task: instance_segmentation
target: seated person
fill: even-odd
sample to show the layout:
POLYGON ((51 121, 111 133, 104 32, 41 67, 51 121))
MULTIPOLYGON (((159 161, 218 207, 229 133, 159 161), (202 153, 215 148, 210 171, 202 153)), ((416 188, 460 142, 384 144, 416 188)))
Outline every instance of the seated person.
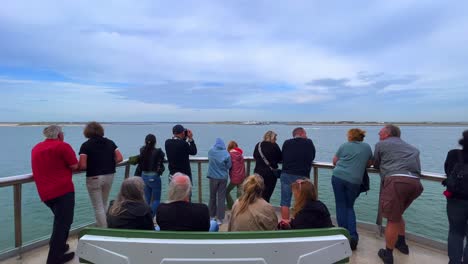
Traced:
POLYGON ((187 175, 180 173, 175 173, 170 183, 168 193, 169 199, 169 203, 161 203, 156 210, 156 216, 157 222, 161 231, 218 231, 218 226, 215 221, 210 221, 209 211, 207 206, 204 204, 190 202, 191 192, 191 188, 192 188, 190 179, 187 175))
POLYGON ((243 190, 243 194, 234 204, 232 208, 231 217, 229 222, 228 231, 248 231, 271 230, 277 230, 278 220, 275 210, 272 205, 267 202, 261 197, 264 190, 264 182, 262 177, 256 173, 246 178, 242 186, 243 190))
POLYGON ((325 204, 318 200, 315 188, 312 182, 308 179, 304 178, 298 180, 291 185, 293 195, 295 201, 293 218, 289 221, 280 221, 280 229, 300 229, 333 227, 328 209, 325 204))
POLYGON ((121 188, 115 201, 111 201, 111 205, 107 213, 107 220, 109 228, 136 229, 147 230, 154 230, 154 226, 151 209, 145 201, 143 196, 144 190, 144 183, 140 177, 129 177, 123 181, 121 188))

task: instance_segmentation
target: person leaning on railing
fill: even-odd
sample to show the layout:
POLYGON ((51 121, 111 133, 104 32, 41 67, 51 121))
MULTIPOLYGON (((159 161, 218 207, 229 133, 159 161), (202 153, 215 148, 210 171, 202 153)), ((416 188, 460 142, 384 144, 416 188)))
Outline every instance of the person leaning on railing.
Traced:
POLYGON ((41 200, 48 206, 54 215, 54 220, 52 233, 49 244, 49 251, 47 259, 47 264, 65 263, 74 258, 74 252, 66 253, 70 247, 66 242, 68 238, 70 228, 73 221, 74 214, 75 198, 74 185, 72 181, 72 172, 78 168, 78 161, 75 153, 69 144, 64 142, 64 135, 60 126, 52 125, 44 128, 43 133, 45 137, 45 141, 39 143, 32 149, 31 156, 32 171, 34 180, 41 200))

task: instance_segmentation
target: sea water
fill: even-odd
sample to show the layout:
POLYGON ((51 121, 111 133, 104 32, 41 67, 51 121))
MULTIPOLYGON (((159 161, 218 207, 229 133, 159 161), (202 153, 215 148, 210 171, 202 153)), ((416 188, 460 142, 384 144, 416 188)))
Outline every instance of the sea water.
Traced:
MULTIPOLYGON (((197 156, 205 157, 218 136, 226 141, 235 140, 244 151, 244 156, 252 156, 254 147, 266 131, 273 130, 278 134, 278 143, 280 147, 285 140, 292 137, 291 133, 295 126, 277 124, 273 125, 232 125, 210 124, 183 124, 193 131, 198 150, 197 156)), ((463 130, 468 129, 468 127, 434 126, 402 126, 402 139, 417 147, 421 152, 422 171, 443 173, 443 164, 448 150, 459 147, 457 143, 463 130)), ((437 182, 423 181, 424 192, 412 205, 405 214, 408 231, 438 240, 445 241, 447 236, 448 228, 445 206, 446 202, 442 192, 444 188, 437 182)), ((0 177, 4 177, 30 173, 30 153, 33 146, 43 140, 42 132, 43 126, 13 126, 11 127, 0 127, 0 136, 2 143, 0 150, 0 177)), ((52 213, 39 199, 34 183, 29 183, 22 186, 22 209, 23 243, 29 243, 50 236, 53 220, 52 213)), ((172 136, 172 124, 162 124, 141 125, 119 124, 105 125, 105 135, 116 143, 125 158, 137 154, 144 141, 144 137, 149 133, 156 134, 158 147, 164 147, 164 141, 172 136)), ((346 141, 346 133, 350 128, 358 127, 367 131, 365 141, 373 147, 378 140, 378 132, 382 126, 339 126, 315 125, 313 126, 304 126, 308 135, 314 142, 317 152, 315 160, 330 162, 339 146, 346 141)), ((0 253, 14 246, 13 187, 0 188, 0 253)), ((73 177, 76 194, 75 214, 73 228, 94 222, 94 215, 85 185, 85 174, 78 174, 73 177)), ((371 223, 375 222, 377 212, 379 185, 379 175, 371 174, 371 190, 357 199, 355 207, 358 220, 371 223)), ((331 170, 319 169, 319 197, 328 207, 332 215, 335 215, 334 199, 331 184, 331 170)), ((64 126, 65 142, 69 142, 77 154, 82 143, 86 140, 83 136, 83 126, 64 126)), ((118 168, 109 199, 114 199, 123 178, 124 168, 118 168)), ((202 191, 203 202, 207 204, 209 194, 206 176, 207 165, 203 163, 202 191)), ((193 198, 197 199, 198 193, 197 166, 193 162, 194 188, 193 198)), ((279 181, 270 202, 275 206, 279 205, 280 186, 279 181)), ((163 186, 162 201, 167 198, 167 180, 168 170, 163 175, 163 186)), ((134 170, 132 165, 132 176, 134 170)))

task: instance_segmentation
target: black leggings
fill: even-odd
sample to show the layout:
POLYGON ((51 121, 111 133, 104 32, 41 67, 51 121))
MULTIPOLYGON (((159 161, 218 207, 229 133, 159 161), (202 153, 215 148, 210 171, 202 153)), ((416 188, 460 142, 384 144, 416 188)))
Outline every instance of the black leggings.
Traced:
POLYGON ((264 200, 265 200, 270 203, 270 199, 275 188, 278 179, 273 175, 268 175, 265 177, 263 177, 264 181, 264 190, 262 195, 264 200))

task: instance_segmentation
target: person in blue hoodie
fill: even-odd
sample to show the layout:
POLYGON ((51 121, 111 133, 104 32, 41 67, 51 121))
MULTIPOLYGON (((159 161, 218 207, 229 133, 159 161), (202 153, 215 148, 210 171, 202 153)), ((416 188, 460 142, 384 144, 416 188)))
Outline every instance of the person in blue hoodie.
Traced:
POLYGON ((209 179, 210 193, 210 197, 209 206, 210 216, 213 220, 215 217, 219 225, 223 223, 224 218, 225 214, 225 207, 226 191, 227 183, 229 175, 229 170, 232 164, 230 155, 226 149, 225 143, 221 138, 217 138, 214 146, 209 150, 208 154, 209 166, 207 176, 209 179))

